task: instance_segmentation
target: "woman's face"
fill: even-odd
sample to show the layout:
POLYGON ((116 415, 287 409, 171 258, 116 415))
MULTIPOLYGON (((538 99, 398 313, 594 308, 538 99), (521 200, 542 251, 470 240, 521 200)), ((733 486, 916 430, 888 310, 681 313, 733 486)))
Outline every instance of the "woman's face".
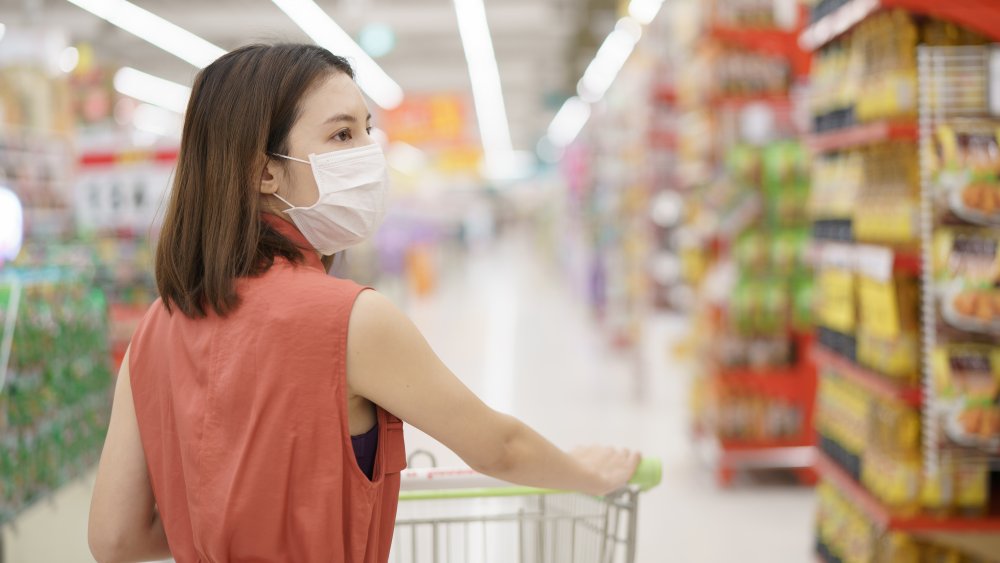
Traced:
MULTIPOLYGON (((354 148, 372 144, 371 131, 371 116, 362 94, 353 80, 344 73, 336 72, 311 89, 300 102, 300 113, 289 134, 287 156, 307 161, 310 154, 317 154, 354 148)), ((318 200, 318 190, 310 164, 272 157, 264 173, 261 190, 265 195, 276 192, 295 207, 308 207, 318 200)), ((274 211, 284 211, 287 206, 275 197, 266 195, 267 206, 274 211)))

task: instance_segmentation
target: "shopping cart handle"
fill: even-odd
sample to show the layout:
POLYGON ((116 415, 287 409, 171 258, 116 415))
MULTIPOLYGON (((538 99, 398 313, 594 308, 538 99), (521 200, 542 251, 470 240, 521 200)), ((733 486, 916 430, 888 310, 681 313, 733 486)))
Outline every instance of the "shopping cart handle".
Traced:
POLYGON ((662 480, 662 463, 660 459, 652 457, 650 458, 642 458, 638 466, 629 483, 639 488, 639 490, 644 492, 654 488, 660 484, 662 480))

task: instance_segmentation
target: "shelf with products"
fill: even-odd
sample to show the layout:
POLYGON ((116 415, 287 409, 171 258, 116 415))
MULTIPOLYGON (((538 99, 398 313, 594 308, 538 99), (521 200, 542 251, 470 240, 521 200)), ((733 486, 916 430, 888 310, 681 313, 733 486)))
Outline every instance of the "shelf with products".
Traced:
POLYGON ((1000 516, 988 517, 971 517, 939 516, 917 513, 895 512, 877 499, 836 462, 831 459, 827 454, 820 452, 818 456, 817 467, 822 477, 832 483, 858 507, 863 510, 870 520, 882 530, 904 531, 913 533, 954 531, 977 532, 1000 532, 1000 516))
POLYGON ((898 140, 911 141, 915 142, 918 138, 919 132, 917 123, 913 121, 879 121, 877 122, 834 129, 810 135, 807 139, 807 144, 813 151, 818 153, 840 151, 898 140))
POLYGON ((107 336, 107 307, 103 292, 96 288, 85 271, 69 268, 26 269, 6 267, 0 275, 0 319, 4 319, 0 350, 0 493, 0 522, 7 521, 66 482, 88 471, 97 460, 103 440, 111 399, 113 379, 109 363, 107 336))
POLYGON ((739 0, 714 1, 707 31, 708 36, 719 42, 748 51, 779 56, 789 61, 796 76, 808 75, 810 60, 808 55, 799 44, 798 38, 805 25, 806 10, 795 3, 774 4, 767 2, 747 2, 739 0))
POLYGON ((998 123, 988 116, 989 48, 981 35, 933 17, 947 14, 897 9, 907 2, 884 2, 857 20, 852 31, 814 53, 812 111, 814 132, 806 139, 816 155, 810 211, 821 260, 818 269, 820 342, 814 355, 821 373, 816 418, 820 441, 822 478, 818 544, 842 551, 824 559, 839 560, 852 542, 829 538, 830 529, 852 520, 871 561, 909 561, 918 551, 940 549, 923 545, 931 531, 961 534, 1000 533, 997 486, 990 462, 1000 455, 1000 362, 995 344, 1000 333, 1000 308, 993 304, 996 271, 1000 277, 1000 219, 1000 200, 998 123), (921 534, 894 546, 881 543, 887 537, 870 530, 921 534), (836 505, 860 507, 855 515, 847 518, 836 505), (886 559, 882 550, 908 554, 886 559), (830 491, 844 502, 825 498, 830 491))
POLYGON ((859 24, 874 14, 882 10, 898 8, 914 13, 931 16, 959 24, 991 36, 995 39, 1000 39, 1000 6, 991 0, 966 0, 962 2, 941 2, 937 0, 825 0, 820 2, 809 26, 804 30, 799 38, 799 43, 803 49, 814 50, 822 48, 852 30, 859 24))
POLYGON ((889 400, 896 400, 910 405, 919 407, 921 402, 921 388, 916 385, 907 385, 892 381, 889 377, 879 374, 860 366, 823 345, 817 345, 812 352, 817 364, 834 370, 839 376, 847 378, 874 394, 889 400))

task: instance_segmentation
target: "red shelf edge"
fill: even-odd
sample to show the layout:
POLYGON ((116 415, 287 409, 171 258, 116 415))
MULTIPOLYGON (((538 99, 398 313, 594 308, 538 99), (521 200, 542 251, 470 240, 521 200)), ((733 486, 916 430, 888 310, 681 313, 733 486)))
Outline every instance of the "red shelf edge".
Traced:
POLYGON ((806 27, 799 37, 798 44, 807 51, 815 51, 849 32, 860 23, 883 8, 900 8, 913 12, 934 17, 963 25, 986 35, 996 40, 1000 40, 1000 6, 990 0, 966 0, 962 2, 947 2, 939 0, 853 0, 816 22, 806 27))
POLYGON ((853 126, 829 132, 810 134, 807 139, 807 145, 815 152, 829 152, 854 148, 889 140, 903 139, 916 141, 919 137, 919 129, 917 123, 913 121, 879 121, 873 123, 853 126))
POLYGON ((912 274, 918 276, 922 274, 922 259, 920 255, 915 253, 894 253, 894 261, 893 268, 895 272, 906 273, 912 274))
POLYGON ((967 533, 984 532, 1000 532, 1000 517, 974 518, 963 518, 949 517, 939 518, 927 515, 907 516, 893 515, 883 504, 847 473, 823 451, 817 451, 816 467, 823 476, 831 480, 865 512, 875 524, 882 528, 913 533, 926 532, 963 532, 967 533))
POLYGON ((750 452, 812 447, 816 446, 815 441, 809 441, 801 439, 789 440, 733 440, 717 438, 720 449, 726 452, 750 452))
POLYGON ((712 105, 725 106, 743 106, 755 103, 760 103, 792 106, 792 101, 788 94, 769 94, 747 95, 721 95, 713 97, 711 100, 712 105))
POLYGON ((842 6, 833 12, 806 27, 798 39, 799 45, 807 51, 815 51, 847 33, 862 21, 883 7, 884 3, 879 0, 855 0, 842 6))
POLYGON ((821 344, 814 346, 813 354, 817 364, 823 364, 832 365, 840 375, 856 383, 876 395, 902 402, 918 408, 922 403, 922 392, 919 386, 904 386, 893 383, 884 376, 857 365, 821 344))

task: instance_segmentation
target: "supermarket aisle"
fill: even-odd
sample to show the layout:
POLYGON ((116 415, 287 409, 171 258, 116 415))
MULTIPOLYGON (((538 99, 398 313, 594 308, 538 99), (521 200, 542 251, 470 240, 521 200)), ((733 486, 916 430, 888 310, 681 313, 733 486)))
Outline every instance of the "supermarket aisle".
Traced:
MULTIPOLYGON (((647 382, 641 398, 637 400, 631 368, 637 362, 628 356, 608 351, 583 301, 566 290, 567 284, 524 235, 514 235, 478 255, 444 282, 432 298, 409 304, 407 308, 445 363, 490 405, 520 417, 564 448, 591 442, 624 445, 664 459, 664 484, 642 500, 638 560, 642 563, 676 562, 709 563, 810 561, 814 505, 811 491, 794 487, 740 486, 725 492, 717 490, 710 472, 696 458, 688 439, 685 382, 691 369, 671 358, 670 349, 686 329, 682 321, 669 318, 655 319, 648 327, 641 363, 647 382)), ((441 465, 456 465, 458 459, 415 429, 407 428, 408 449, 422 448, 438 452, 441 465)))

